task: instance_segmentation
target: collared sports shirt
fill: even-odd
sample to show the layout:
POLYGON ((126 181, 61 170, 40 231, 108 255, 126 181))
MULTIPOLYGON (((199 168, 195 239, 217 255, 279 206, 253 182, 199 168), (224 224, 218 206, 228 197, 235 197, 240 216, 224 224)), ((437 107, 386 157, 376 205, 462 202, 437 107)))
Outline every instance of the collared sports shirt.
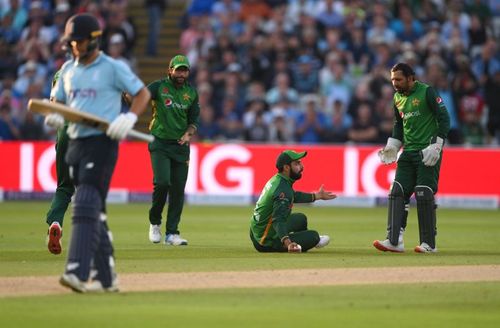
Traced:
POLYGON ((405 150, 416 151, 426 148, 438 136, 445 139, 450 128, 450 118, 442 99, 433 88, 426 84, 415 80, 413 88, 407 96, 398 92, 394 93, 394 104, 395 118, 392 137, 403 141, 405 150))
POLYGON ((263 246, 271 246, 276 240, 280 240, 288 234, 286 222, 291 212, 294 203, 307 203, 313 201, 313 194, 309 193, 305 193, 293 190, 293 186, 294 180, 278 172, 266 183, 256 204, 250 224, 250 229, 255 239, 263 246))
POLYGON ((153 115, 149 126, 151 133, 158 138, 170 140, 179 140, 190 125, 196 129, 199 124, 199 116, 200 110, 197 91, 187 82, 178 88, 174 84, 169 77, 152 82, 147 86, 152 96, 153 108, 153 115))

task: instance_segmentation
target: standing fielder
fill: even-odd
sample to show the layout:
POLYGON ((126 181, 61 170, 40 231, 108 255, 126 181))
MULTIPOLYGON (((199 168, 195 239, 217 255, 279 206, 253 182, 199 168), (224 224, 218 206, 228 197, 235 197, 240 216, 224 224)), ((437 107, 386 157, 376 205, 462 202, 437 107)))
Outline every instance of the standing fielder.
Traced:
POLYGON ((438 184, 443 144, 450 127, 450 119, 444 103, 433 88, 415 79, 415 74, 412 68, 406 63, 398 63, 391 68, 391 81, 396 92, 393 97, 394 101, 395 120, 392 135, 388 140, 386 145, 379 153, 380 160, 385 164, 390 164, 397 160, 397 165, 396 175, 390 191, 388 205, 387 239, 374 241, 373 246, 382 251, 404 252, 403 234, 406 227, 410 197, 414 192, 417 203, 417 209, 420 241, 420 245, 415 247, 415 252, 422 253, 430 253, 437 252, 435 239, 436 233, 436 208, 434 196, 438 189, 438 184), (404 149, 398 160, 396 155, 404 143, 404 149))
POLYGON ((188 244, 187 240, 180 236, 178 228, 183 208, 186 184, 188 173, 190 150, 189 142, 196 131, 199 123, 199 111, 198 94, 195 88, 190 85, 188 81, 190 65, 186 56, 178 55, 171 59, 167 77, 153 82, 147 86, 152 95, 153 111, 153 116, 150 126, 151 133, 155 136, 155 140, 149 144, 149 149, 153 172, 153 180, 154 188, 152 196, 152 205, 149 212, 150 227, 149 232, 150 242, 157 243, 161 241, 161 228, 162 214, 168 195, 169 201, 166 222, 165 244, 177 246, 188 244))
MULTIPOLYGON (((63 121, 63 126, 57 129, 56 150, 56 164, 57 186, 54 196, 53 196, 50 208, 46 216, 46 221, 49 226, 47 236, 47 245, 49 252, 56 255, 61 253, 62 249, 61 242, 64 216, 72 197, 75 189, 69 175, 69 168, 64 159, 67 150, 69 138, 67 132, 68 123, 63 121)), ((55 87, 60 75, 60 71, 57 71, 53 78, 50 101, 55 101, 52 93, 55 92, 55 87)), ((51 125, 54 115, 47 115, 45 119, 45 124, 51 125)))
MULTIPOLYGON (((113 248, 104 221, 100 220, 100 215, 118 155, 118 140, 123 140, 135 124, 138 115, 144 111, 150 98, 150 93, 139 78, 132 72, 128 66, 107 56, 99 51, 99 38, 102 33, 97 19, 89 14, 78 14, 70 18, 66 23, 63 41, 72 52, 74 60, 66 62, 61 69, 60 77, 54 94, 55 100, 87 113, 91 113, 111 122, 106 133, 78 124, 70 123, 68 128, 69 142, 65 159, 69 167, 71 178, 76 188, 74 199, 72 220, 73 224, 72 236, 65 271, 60 280, 61 284, 77 292, 106 291, 117 291, 112 254, 113 248), (133 96, 130 112, 121 114, 121 91, 125 91, 133 96), (89 282, 91 265, 96 269, 96 276, 89 282)), ((64 124, 63 117, 55 113, 49 124, 57 128, 64 124)))

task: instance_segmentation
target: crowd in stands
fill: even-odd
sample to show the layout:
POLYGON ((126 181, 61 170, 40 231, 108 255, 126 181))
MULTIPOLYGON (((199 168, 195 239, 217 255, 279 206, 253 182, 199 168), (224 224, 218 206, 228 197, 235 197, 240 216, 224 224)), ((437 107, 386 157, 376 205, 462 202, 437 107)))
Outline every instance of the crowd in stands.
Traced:
MULTIPOLYGON (((301 143, 332 143, 383 144, 391 133, 394 114, 392 100, 394 91, 390 81, 390 67, 401 60, 414 66, 418 79, 435 87, 444 101, 451 117, 450 144, 475 146, 500 145, 500 61, 499 48, 500 28, 500 0, 300 0, 191 0, 187 6, 186 13, 181 21, 180 51, 188 56, 192 66, 190 78, 199 91, 201 114, 197 140, 206 141, 301 143)), ((134 27, 126 17, 127 1, 58 1, 0 0, 2 4, 0 53, 1 83, 0 138, 7 139, 2 131, 10 129, 12 139, 42 139, 46 132, 38 120, 25 111, 27 98, 47 96, 52 75, 65 58, 58 42, 64 21, 70 13, 88 11, 98 15, 104 27, 104 51, 111 53, 112 38, 124 43, 119 57, 126 61, 132 59, 134 40, 134 27), (10 10, 3 10, 5 2, 10 2, 10 10)))
POLYGON ((217 0, 193 0, 186 13, 180 43, 181 51, 187 54, 192 64, 193 83, 199 88, 202 118, 198 134, 200 140, 223 140, 261 142, 288 142, 311 143, 326 142, 367 144, 384 143, 392 130, 394 113, 392 103, 393 89, 390 82, 390 67, 400 61, 411 63, 416 71, 418 79, 435 87, 443 98, 452 118, 452 129, 448 140, 454 144, 481 145, 500 145, 500 64, 498 39, 500 35, 500 1, 463 0, 420 0, 367 1, 307 0, 217 0))

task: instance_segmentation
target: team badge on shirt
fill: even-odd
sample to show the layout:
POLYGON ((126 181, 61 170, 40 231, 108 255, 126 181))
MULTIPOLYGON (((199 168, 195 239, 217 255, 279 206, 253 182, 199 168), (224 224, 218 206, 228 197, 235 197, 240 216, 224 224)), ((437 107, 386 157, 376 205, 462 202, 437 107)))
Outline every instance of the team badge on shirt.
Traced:
POLYGON ((183 100, 188 101, 186 100, 190 100, 190 98, 189 94, 185 93, 184 95, 183 93, 183 100))
POLYGON ((412 106, 414 107, 418 107, 420 103, 420 100, 415 98, 415 99, 412 100, 412 106))

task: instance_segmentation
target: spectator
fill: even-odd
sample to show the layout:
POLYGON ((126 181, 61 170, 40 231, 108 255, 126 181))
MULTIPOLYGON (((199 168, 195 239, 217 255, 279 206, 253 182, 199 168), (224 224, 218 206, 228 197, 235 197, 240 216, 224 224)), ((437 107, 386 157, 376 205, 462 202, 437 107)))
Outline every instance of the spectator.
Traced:
POLYGON ((28 20, 28 13, 21 4, 20 0, 10 0, 10 8, 0 8, 0 19, 2 22, 2 37, 5 32, 6 39, 10 44, 14 43, 18 40, 22 30, 28 20))
POLYGON ((360 144, 379 143, 379 132, 377 127, 378 125, 375 119, 372 114, 372 110, 368 103, 362 103, 357 110, 357 116, 348 132, 348 140, 360 144))
POLYGON ((298 102, 299 98, 297 90, 290 86, 290 81, 289 76, 285 73, 279 73, 275 79, 275 86, 268 91, 266 95, 266 100, 268 104, 273 105, 277 103, 281 98, 287 98, 287 101, 294 103, 298 102))
POLYGON ((295 68, 292 72, 293 76, 293 86, 300 94, 315 93, 319 90, 319 74, 318 70, 319 62, 312 57, 308 55, 303 55, 298 58, 296 63, 295 68))
POLYGON ((491 144, 498 146, 500 145, 500 82, 500 68, 487 80, 485 87, 485 100, 488 107, 487 130, 489 134, 492 139, 491 144))
POLYGON ((42 121, 38 119, 32 112, 28 111, 24 119, 19 128, 19 136, 21 140, 44 140, 45 136, 44 129, 42 121))
POLYGON ((202 141, 217 140, 220 135, 220 129, 215 119, 215 111, 211 105, 205 105, 200 112, 200 119, 198 128, 193 141, 202 141))
POLYGON ((286 110, 282 108, 277 106, 271 110, 272 116, 272 121, 269 128, 269 141, 279 143, 290 143, 294 141, 294 136, 295 130, 294 121, 288 118, 286 110))
POLYGON ((145 0, 145 7, 147 8, 148 16, 148 34, 146 51, 147 55, 155 57, 157 54, 157 40, 159 39, 161 28, 161 21, 165 10, 168 4, 166 0, 145 0))
POLYGON ((296 138, 298 142, 303 143, 317 143, 321 141, 321 137, 324 133, 325 129, 325 115, 320 110, 316 101, 312 97, 306 101, 305 106, 304 112, 298 117, 296 124, 296 138))
POLYGON ((7 103, 2 103, 0 106, 0 141, 6 141, 18 139, 20 138, 19 127, 18 129, 18 124, 13 118, 10 112, 10 109, 7 103))
POLYGON ((326 125, 322 138, 322 142, 335 143, 342 143, 348 141, 348 131, 352 124, 352 119, 346 111, 345 106, 340 100, 336 100, 333 104, 333 108, 327 118, 326 125))
POLYGON ((264 120, 263 114, 262 110, 256 113, 254 122, 252 126, 245 129, 244 136, 245 141, 254 142, 258 142, 262 143, 269 140, 269 127, 264 120))

